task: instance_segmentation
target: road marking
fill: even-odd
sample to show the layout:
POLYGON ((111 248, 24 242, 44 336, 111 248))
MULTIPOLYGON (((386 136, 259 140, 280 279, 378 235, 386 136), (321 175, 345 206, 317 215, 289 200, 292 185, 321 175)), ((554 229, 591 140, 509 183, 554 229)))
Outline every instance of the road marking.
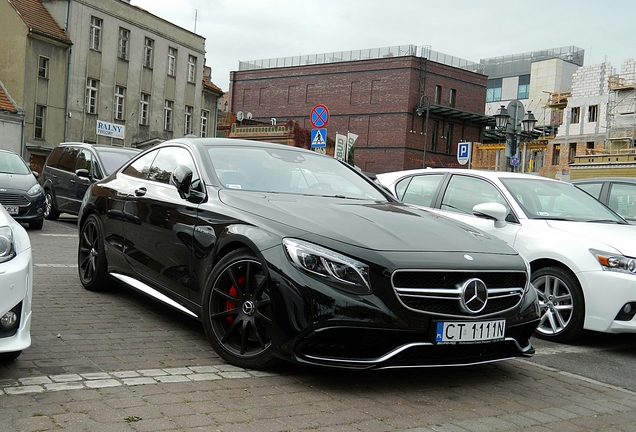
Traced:
POLYGON ((40 236, 51 237, 76 237, 79 235, 75 234, 39 234, 40 236))
POLYGON ((277 374, 265 371, 249 370, 229 365, 219 365, 215 366, 196 366, 176 368, 156 369, 149 369, 130 371, 106 372, 52 375, 20 378, 15 380, 3 380, 0 395, 15 395, 31 393, 41 393, 49 391, 56 391, 103 388, 124 386, 147 385, 178 382, 192 382, 216 380, 277 376, 277 374))
POLYGON ((35 263, 34 266, 37 267, 46 267, 65 268, 77 268, 79 264, 52 264, 54 263, 49 264, 39 263, 35 263))

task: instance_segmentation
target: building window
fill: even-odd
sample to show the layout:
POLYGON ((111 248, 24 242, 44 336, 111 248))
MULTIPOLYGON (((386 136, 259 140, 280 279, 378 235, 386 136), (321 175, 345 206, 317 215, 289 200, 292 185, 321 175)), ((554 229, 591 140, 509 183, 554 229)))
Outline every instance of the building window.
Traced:
POLYGON ((193 107, 191 106, 186 105, 185 108, 185 114, 184 131, 184 135, 192 134, 192 123, 193 107))
POLYGON ((98 89, 99 81, 95 79, 89 78, 87 79, 86 96, 85 104, 86 106, 86 112, 90 114, 97 114, 97 103, 98 89))
POLYGON ((589 155, 594 154, 595 152, 595 142, 591 141, 593 142, 587 142, 586 147, 586 154, 589 155))
POLYGON ((456 103, 456 89, 452 89, 450 90, 449 99, 449 107, 455 107, 456 103))
POLYGON ((38 139, 44 139, 44 132, 46 107, 42 105, 36 105, 35 113, 34 126, 34 137, 38 139))
POLYGON ((579 123, 580 119, 580 107, 572 107, 571 110, 570 123, 579 123))
POLYGON ((154 40, 151 39, 146 37, 144 43, 144 47, 143 66, 147 68, 152 68, 153 64, 153 54, 154 40))
POLYGON ((140 108, 139 125, 149 126, 149 110, 150 98, 150 94, 142 93, 140 100, 140 108))
POLYGON ((164 111, 164 130, 169 131, 173 130, 172 129, 172 118, 174 102, 169 100, 165 100, 164 111))
POLYGON ((452 140, 454 124, 449 124, 447 125, 446 142, 446 154, 451 154, 452 140))
POLYGON ((117 120, 125 120, 125 88, 121 86, 115 86, 114 113, 114 118, 117 120))
POLYGON ((502 91, 502 81, 501 77, 496 79, 489 79, 487 85, 486 102, 494 102, 501 101, 502 91))
POLYGON ((127 60, 128 58, 128 48, 130 33, 130 31, 126 29, 120 27, 119 30, 118 52, 118 56, 120 59, 127 60))
POLYGON ((49 78, 49 59, 45 57, 41 56, 39 58, 38 75, 39 77, 47 79, 49 78))
POLYGON ((598 105, 590 105, 588 108, 588 121, 591 122, 597 122, 598 120, 598 105))
POLYGON ((529 99, 529 95, 530 75, 523 75, 518 77, 518 91, 517 98, 520 99, 529 99))
POLYGON ((168 47, 168 69, 167 74, 170 76, 175 76, 176 74, 176 62, 177 50, 174 48, 170 47, 169 49, 168 47))
POLYGON ((431 150, 433 152, 437 150, 437 144, 439 128, 439 120, 434 120, 433 123, 432 136, 431 134, 432 139, 431 150))
POLYGON ((568 159, 568 163, 573 163, 575 159, 576 153, 576 148, 577 144, 575 143, 570 143, 569 146, 569 152, 568 159))
POLYGON ((552 161, 552 165, 559 165, 560 161, 560 145, 554 145, 553 148, 552 161))
POLYGON ((207 137, 209 111, 205 110, 201 110, 201 119, 200 136, 203 137, 207 137))
POLYGON ((435 90, 435 94, 434 103, 437 104, 441 104, 442 91, 442 87, 438 85, 436 85, 435 90))
POLYGON ((188 58, 188 82, 193 83, 195 82, 196 74, 196 57, 191 55, 188 58))
POLYGON ((90 49, 94 50, 99 51, 101 46, 101 39, 102 23, 103 23, 102 19, 95 17, 91 17, 90 38, 90 49))

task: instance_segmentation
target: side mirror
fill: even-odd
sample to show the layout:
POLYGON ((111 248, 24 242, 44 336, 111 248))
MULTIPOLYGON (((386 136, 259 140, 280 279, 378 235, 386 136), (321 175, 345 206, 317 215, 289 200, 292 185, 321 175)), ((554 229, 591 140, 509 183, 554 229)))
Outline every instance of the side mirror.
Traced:
POLYGON ((90 174, 88 170, 86 169, 77 169, 75 172, 75 174, 79 177, 90 179, 90 174))
POLYGON ((473 213, 475 216, 494 220, 494 227, 499 228, 506 226, 507 222, 505 221, 508 212, 505 206, 499 203, 492 203, 484 203, 478 204, 473 207, 473 213))
POLYGON ((32 171, 33 174, 36 179, 39 179, 39 175, 40 176, 38 172, 36 171, 32 171))
POLYGON ((183 165, 178 165, 173 171, 170 178, 170 184, 174 185, 177 189, 181 198, 186 199, 190 196, 190 188, 193 176, 193 172, 187 167, 183 165))

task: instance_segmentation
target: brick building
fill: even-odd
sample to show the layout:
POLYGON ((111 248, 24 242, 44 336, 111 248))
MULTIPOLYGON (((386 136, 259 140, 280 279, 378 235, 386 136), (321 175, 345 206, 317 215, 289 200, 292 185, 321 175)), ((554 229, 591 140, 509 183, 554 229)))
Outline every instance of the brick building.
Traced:
POLYGON ((425 153, 427 166, 456 166, 457 143, 464 141, 481 141, 486 123, 492 122, 492 117, 483 115, 488 77, 479 72, 480 65, 409 44, 404 46, 244 62, 230 76, 229 111, 242 113, 251 119, 281 124, 291 119, 296 121, 305 128, 311 129, 310 112, 315 105, 322 104, 328 108, 330 116, 327 126, 327 139, 333 139, 336 133, 353 133, 358 135, 355 145, 355 163, 365 171, 377 173, 396 170, 422 167, 425 153))

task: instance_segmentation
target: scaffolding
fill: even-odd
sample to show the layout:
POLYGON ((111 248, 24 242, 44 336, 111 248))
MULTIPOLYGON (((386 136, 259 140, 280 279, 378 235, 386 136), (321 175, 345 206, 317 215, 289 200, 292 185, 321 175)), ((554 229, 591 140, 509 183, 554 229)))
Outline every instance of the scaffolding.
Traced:
POLYGON ((632 79, 628 79, 619 75, 611 75, 608 79, 607 129, 606 146, 606 151, 609 153, 633 152, 635 147, 636 137, 636 80, 632 79))

